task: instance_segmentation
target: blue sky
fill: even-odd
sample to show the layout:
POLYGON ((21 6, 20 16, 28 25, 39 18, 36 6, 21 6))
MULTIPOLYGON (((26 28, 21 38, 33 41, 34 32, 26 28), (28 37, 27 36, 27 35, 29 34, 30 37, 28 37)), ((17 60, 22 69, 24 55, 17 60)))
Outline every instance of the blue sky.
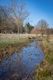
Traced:
MULTIPOLYGON (((22 0, 25 1, 27 7, 28 13, 29 11, 29 16, 28 20, 32 25, 36 25, 39 20, 42 19, 46 20, 51 28, 52 26, 53 28, 53 0, 22 0)), ((4 4, 2 5, 6 4, 5 5, 9 4, 9 0, 0 0, 0 4, 4 4)))

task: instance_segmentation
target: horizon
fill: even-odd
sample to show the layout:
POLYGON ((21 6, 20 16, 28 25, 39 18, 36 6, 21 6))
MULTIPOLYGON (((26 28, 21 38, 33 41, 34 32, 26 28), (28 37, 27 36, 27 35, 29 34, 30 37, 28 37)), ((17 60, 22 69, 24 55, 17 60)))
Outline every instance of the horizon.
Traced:
MULTIPOLYGON (((25 0, 24 2, 26 3, 26 7, 29 13, 29 18, 28 16, 27 23, 28 21, 31 25, 35 26, 39 20, 43 19, 47 21, 49 25, 50 28, 53 28, 53 1, 51 0, 25 0)), ((0 5, 5 5, 9 4, 9 1, 11 0, 7 0, 3 1, 5 0, 0 0, 0 5)))

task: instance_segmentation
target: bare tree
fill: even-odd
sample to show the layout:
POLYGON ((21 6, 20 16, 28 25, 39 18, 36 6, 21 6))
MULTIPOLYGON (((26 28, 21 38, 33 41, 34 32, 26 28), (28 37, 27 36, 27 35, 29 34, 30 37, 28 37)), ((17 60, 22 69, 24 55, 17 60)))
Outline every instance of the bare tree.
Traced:
POLYGON ((47 31, 48 25, 47 21, 46 21, 42 19, 42 20, 39 21, 37 25, 38 29, 40 29, 42 36, 43 38, 43 34, 47 34, 47 31))
POLYGON ((28 13, 25 7, 25 5, 23 1, 24 0, 11 0, 11 9, 13 13, 13 16, 15 20, 16 25, 17 23, 18 34, 21 29, 21 33, 22 31, 23 24, 25 20, 28 16, 28 13), (19 31, 19 29, 20 29, 20 30, 19 31))
POLYGON ((5 6, 0 6, 0 33, 12 33, 14 31, 16 24, 15 25, 14 20, 12 16, 10 16, 10 13, 9 8, 3 7, 5 6))
POLYGON ((6 23, 8 15, 6 12, 6 9, 4 7, 0 6, 0 31, 1 33, 3 29, 4 30, 6 27, 6 25, 7 21, 6 23))

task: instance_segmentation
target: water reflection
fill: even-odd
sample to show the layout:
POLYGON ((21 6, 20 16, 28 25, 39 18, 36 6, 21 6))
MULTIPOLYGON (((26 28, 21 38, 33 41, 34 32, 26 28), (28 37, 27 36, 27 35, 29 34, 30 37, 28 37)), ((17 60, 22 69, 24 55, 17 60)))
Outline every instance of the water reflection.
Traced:
POLYGON ((31 73, 32 73, 32 72, 36 66, 36 65, 40 64, 40 62, 44 59, 44 55, 42 51, 39 46, 38 46, 36 42, 34 42, 30 43, 28 46, 21 48, 23 49, 19 52, 21 53, 16 53, 16 52, 7 59, 4 59, 0 65, 0 80, 21 80, 31 73), (16 78, 18 79, 14 79, 14 77, 16 78))

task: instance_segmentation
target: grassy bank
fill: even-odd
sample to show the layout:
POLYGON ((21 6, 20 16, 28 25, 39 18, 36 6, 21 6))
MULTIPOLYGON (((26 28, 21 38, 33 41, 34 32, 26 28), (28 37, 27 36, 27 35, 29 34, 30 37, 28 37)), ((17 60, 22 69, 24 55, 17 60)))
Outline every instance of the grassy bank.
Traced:
POLYGON ((28 40, 28 38, 21 38, 17 39, 19 38, 16 38, 12 39, 14 38, 8 39, 4 39, 6 38, 0 40, 0 48, 3 48, 9 46, 14 46, 19 45, 19 44, 24 42, 28 40))
POLYGON ((4 35, 0 36, 0 61, 5 57, 10 55, 15 51, 17 51, 18 52, 22 47, 26 45, 29 41, 28 37, 23 37, 25 36, 20 37, 22 36, 17 36, 17 34, 13 35, 6 36, 4 35))
POLYGON ((39 65, 37 71, 36 69, 34 77, 35 79, 33 80, 53 80, 53 37, 51 37, 50 36, 49 41, 47 39, 43 38, 41 42, 41 46, 44 52, 45 56, 45 58, 43 62, 39 65))

